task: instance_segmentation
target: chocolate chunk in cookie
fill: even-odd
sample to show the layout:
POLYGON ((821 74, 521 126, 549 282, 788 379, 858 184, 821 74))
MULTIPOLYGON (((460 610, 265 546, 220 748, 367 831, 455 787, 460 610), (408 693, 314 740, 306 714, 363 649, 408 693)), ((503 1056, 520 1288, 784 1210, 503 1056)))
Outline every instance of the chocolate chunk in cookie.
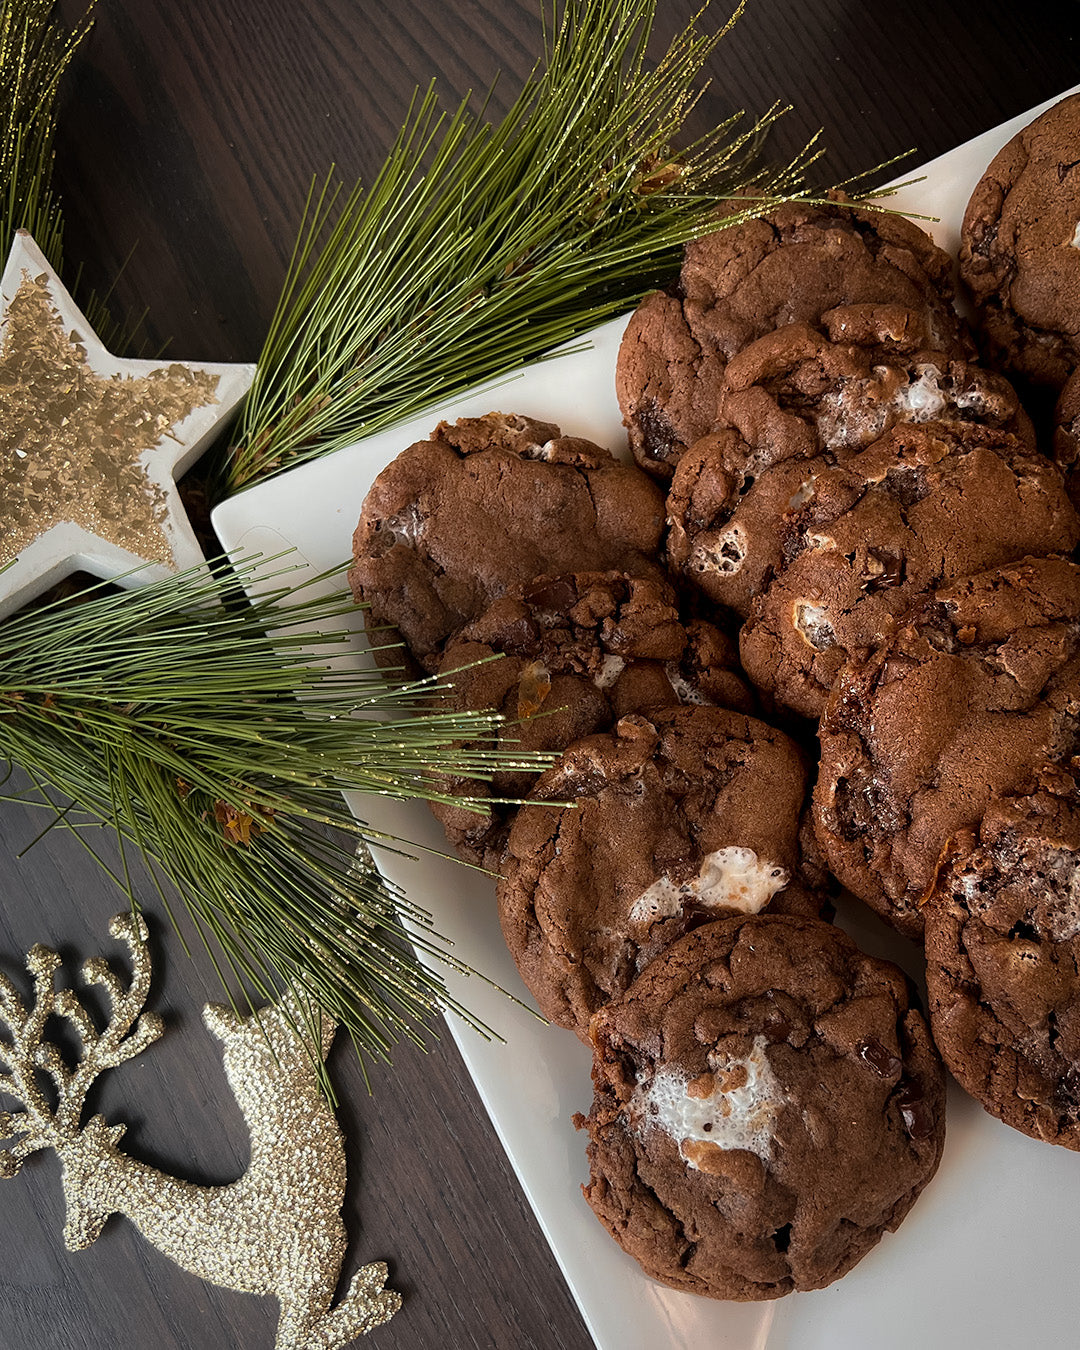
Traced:
POLYGON ((962 226, 960 272, 974 299, 989 358, 1003 370, 1020 374, 1036 383, 1059 389, 1080 361, 1080 95, 1074 94, 1055 105, 1016 135, 991 162, 968 203, 962 226))
POLYGON ((592 1012, 627 985, 656 954, 693 924, 725 911, 757 912, 771 903, 817 913, 819 898, 810 894, 800 872, 799 829, 805 798, 805 770, 799 750, 785 735, 759 721, 717 708, 680 708, 622 719, 612 733, 576 742, 540 780, 511 828, 498 894, 502 930, 523 978, 546 1016, 585 1038, 592 1012))
POLYGON ((692 329, 687 302, 680 296, 658 291, 647 295, 630 319, 623 334, 616 369, 616 391, 635 461, 661 483, 669 479, 686 447, 719 424, 719 392, 727 359, 718 346, 699 331, 703 326, 701 316, 695 315, 692 329))
POLYGON ((768 698, 807 717, 820 718, 831 688, 846 661, 862 659, 892 636, 897 621, 924 591, 961 577, 1041 552, 1069 553, 1080 540, 1080 524, 1057 467, 1007 434, 959 424, 902 424, 868 449, 836 466, 817 459, 805 464, 803 481, 793 490, 782 467, 760 476, 734 513, 729 527, 772 541, 779 555, 772 577, 756 596, 739 639, 748 676, 768 698), (768 478, 781 473, 788 508, 771 520, 755 519, 756 496, 769 495, 768 478))
POLYGON ((978 829, 958 832, 925 911, 927 979, 933 1035, 946 1063, 963 1087, 994 1115, 1035 1138, 1080 1150, 1080 791, 1073 766, 1064 772, 1047 766, 1034 793, 995 800, 983 816, 978 829))
MULTIPOLYGON (((737 647, 730 636, 700 619, 682 623, 673 590, 664 583, 609 572, 543 577, 507 592, 464 628, 445 650, 438 673, 450 688, 449 705, 455 709, 496 709, 508 718, 497 739, 504 752, 560 751, 579 738, 608 729, 625 714, 683 704, 717 705, 749 711, 754 701, 738 669, 737 647)), ((466 859, 497 871, 515 807, 495 799, 483 814, 460 807, 432 805, 453 844, 466 859)), ((457 796, 519 799, 535 784, 535 775, 501 770, 488 781, 457 779, 447 785, 457 796)))
MULTIPOLYGON (((368 606, 369 635, 377 650, 402 638, 415 664, 429 672, 437 669, 446 640, 511 586, 551 572, 616 569, 659 578, 658 551, 664 519, 662 494, 644 474, 588 441, 560 435, 556 426, 496 413, 439 426, 429 439, 410 446, 380 473, 368 494, 354 537, 354 562, 349 578, 356 599, 368 606)), ((400 652, 390 652, 388 659, 401 661, 400 652)))
POLYGON ((1008 794, 1029 792, 1043 765, 1066 761, 1080 749, 1077 732, 1080 703, 1080 567, 1060 558, 1028 559, 952 583, 919 603, 901 624, 892 640, 859 666, 846 669, 834 688, 819 729, 822 754, 814 799, 815 827, 829 867, 842 883, 906 935, 918 937, 923 929, 922 906, 950 840, 961 830, 976 827, 991 802, 1008 794))
POLYGON ((921 1013, 911 1006, 905 977, 894 965, 865 956, 842 931, 814 919, 762 914, 718 921, 695 930, 666 951, 594 1019, 594 1101, 587 1119, 591 1176, 584 1195, 606 1228, 654 1279, 684 1290, 724 1299, 771 1299, 795 1290, 820 1289, 848 1271, 889 1231, 895 1230, 937 1169, 944 1140, 945 1077, 921 1013))
MULTIPOLYGON (((686 447, 718 427, 719 402, 726 365, 742 348, 776 328, 799 322, 817 324, 823 314, 839 305, 891 305, 922 314, 933 344, 957 356, 966 352, 950 302, 951 270, 949 259, 916 224, 898 216, 836 204, 789 203, 767 217, 735 224, 688 244, 678 286, 673 293, 655 292, 645 298, 626 328, 617 365, 616 388, 635 459, 662 481, 669 478, 686 447)), ((733 201, 727 214, 739 213, 745 204, 733 201)))

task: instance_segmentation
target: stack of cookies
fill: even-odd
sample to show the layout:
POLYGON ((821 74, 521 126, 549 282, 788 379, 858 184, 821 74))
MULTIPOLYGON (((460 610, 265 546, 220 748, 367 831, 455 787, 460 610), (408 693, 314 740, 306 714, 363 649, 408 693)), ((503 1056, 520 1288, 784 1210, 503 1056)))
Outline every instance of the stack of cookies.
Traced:
POLYGON ((449 838, 464 858, 499 873, 498 905, 507 943, 543 1014, 597 1048, 597 1098, 587 1121, 593 1172, 588 1197, 601 1218, 656 1278, 720 1298, 768 1298, 835 1280, 905 1214, 939 1163, 944 1129, 943 1069, 899 970, 861 954, 841 931, 820 917, 831 887, 809 821, 810 748, 763 719, 738 663, 735 616, 697 594, 664 568, 665 492, 641 468, 529 418, 495 413, 446 425, 403 452, 374 482, 356 532, 352 584, 379 660, 434 675, 454 707, 502 709, 504 746, 559 754, 537 782, 509 771, 448 785, 484 808, 436 807, 449 838), (667 1010, 672 980, 684 991, 685 1012, 667 1010))
MULTIPOLYGON (((634 465, 545 423, 500 412, 441 426, 382 471, 363 506, 350 579, 380 661, 437 677, 456 707, 501 709, 507 748, 551 751, 555 762, 536 782, 512 771, 450 786, 482 807, 436 809, 462 857, 498 874, 497 899, 505 939, 542 1012, 594 1049, 587 1199, 610 1232, 657 1280, 720 1298, 763 1299, 830 1283, 900 1222, 939 1164, 944 1134, 944 1058, 963 1085, 999 1117, 1034 1136, 1080 1148, 1080 792, 1080 570, 1077 566, 1080 385, 1069 379, 1080 328, 1058 321, 1069 306, 1035 295, 1015 193, 1066 189, 1080 154, 1077 109, 1067 102, 998 157, 969 207, 963 267, 986 316, 972 337, 953 309, 951 260, 909 220, 845 203, 797 204, 690 244, 678 282, 647 297, 626 327, 616 377, 634 465), (897 967, 864 955, 828 918, 838 882, 926 950, 930 1029, 897 967), (1056 381, 1061 392, 1055 461, 1005 371, 1056 381)), ((1080 287, 1080 170, 1061 268, 1080 287)))

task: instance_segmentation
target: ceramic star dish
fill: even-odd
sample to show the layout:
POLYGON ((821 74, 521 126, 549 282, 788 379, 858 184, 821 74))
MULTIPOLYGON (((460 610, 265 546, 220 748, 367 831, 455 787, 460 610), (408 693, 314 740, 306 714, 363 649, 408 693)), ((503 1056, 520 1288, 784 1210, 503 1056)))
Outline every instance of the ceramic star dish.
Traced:
POLYGON ((18 230, 0 285, 0 615, 12 612, 73 571, 81 571, 131 587, 201 564, 204 559, 177 492, 176 481, 213 441, 251 385, 255 366, 126 360, 108 353, 28 233, 18 230))

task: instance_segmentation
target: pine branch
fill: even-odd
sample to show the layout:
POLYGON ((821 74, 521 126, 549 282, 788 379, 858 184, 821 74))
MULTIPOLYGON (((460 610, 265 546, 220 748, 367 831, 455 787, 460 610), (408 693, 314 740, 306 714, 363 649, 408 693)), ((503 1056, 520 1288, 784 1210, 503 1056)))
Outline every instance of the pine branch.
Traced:
POLYGON ((672 149, 700 92, 696 84, 704 64, 742 9, 719 32, 704 35, 691 23, 653 68, 645 60, 656 0, 567 0, 545 15, 546 56, 502 121, 492 125, 466 98, 452 113, 441 112, 433 87, 417 94, 403 130, 371 186, 343 194, 330 177, 312 192, 279 305, 217 490, 222 496, 319 453, 326 453, 542 354, 635 303, 642 293, 677 270, 681 247, 688 239, 717 226, 716 205, 739 191, 756 194, 755 213, 801 190, 802 174, 814 156, 810 147, 778 171, 753 168, 754 153, 767 126, 783 111, 776 105, 744 131, 734 117, 679 154, 672 149))
MULTIPOLYGON (((360 1051, 382 1059, 401 1035, 418 1040, 432 1010, 449 1008, 473 1021, 403 940, 401 918, 409 921, 413 945, 456 965, 425 912, 385 881, 365 852, 380 837, 352 817, 341 792, 443 799, 443 773, 486 778, 496 766, 491 752, 468 747, 490 739, 500 719, 495 714, 446 712, 436 682, 388 684, 382 671, 340 657, 348 602, 296 595, 285 572, 277 588, 248 604, 234 583, 195 572, 127 594, 105 594, 23 613, 0 624, 0 757, 22 767, 42 789, 42 797, 86 843, 85 822, 111 825, 122 845, 120 882, 135 904, 125 856, 132 845, 155 863, 168 912, 179 895, 222 976, 268 997, 286 980, 296 981, 351 1032, 360 1051)), ((543 767, 546 757, 526 755, 516 762, 528 770, 543 767)))
POLYGON ((60 29, 52 22, 53 0, 0 0, 0 217, 0 240, 5 253, 17 228, 28 228, 54 268, 61 271, 63 224, 59 205, 52 189, 55 106, 60 79, 90 28, 89 15, 95 0, 90 0, 82 24, 69 34, 60 29))

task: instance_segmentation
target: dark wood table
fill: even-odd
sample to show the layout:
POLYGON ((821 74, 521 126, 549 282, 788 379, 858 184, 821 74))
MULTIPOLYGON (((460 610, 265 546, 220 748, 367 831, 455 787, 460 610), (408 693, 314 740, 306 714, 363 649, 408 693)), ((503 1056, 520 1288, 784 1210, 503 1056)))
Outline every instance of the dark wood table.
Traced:
MULTIPOLYGON (((121 307, 148 311, 149 336, 178 357, 254 361, 274 303, 310 178, 335 162, 345 179, 372 176, 405 115, 412 88, 435 74, 448 103, 502 75, 493 104, 501 112, 540 51, 540 18, 533 0, 204 0, 98 0, 96 27, 65 84, 56 172, 67 210, 69 258, 105 286, 131 253, 115 291, 121 307)), ((392 1070, 375 1070, 369 1096, 343 1043, 333 1057, 350 1157, 350 1260, 387 1259, 405 1308, 368 1343, 391 1350, 585 1350, 591 1342, 451 1042, 446 1038, 426 1055, 403 1047, 392 1070)), ((740 107, 761 111, 777 96, 795 105, 772 139, 777 156, 790 153, 821 125, 829 154, 822 176, 838 181, 912 147, 927 159, 1080 81, 1077 20, 1048 0, 979 3, 753 0, 710 64, 711 87, 694 117, 700 130, 740 107)), ((54 1155, 39 1155, 0 1190, 0 1345, 7 1350, 252 1350, 273 1345, 277 1308, 270 1302, 216 1290, 174 1269, 120 1219, 84 1254, 65 1253, 59 1167, 54 1155)), ((154 925, 155 1005, 170 1023, 165 1041, 103 1084, 97 1107, 129 1124, 127 1147, 155 1164, 205 1182, 229 1181, 245 1167, 246 1131, 223 1080, 216 1045, 202 1030, 198 1010, 217 991, 206 962, 187 960, 147 884, 142 890, 154 925)), ((11 971, 34 941, 59 945, 69 963, 110 947, 105 924, 123 901, 70 835, 55 829, 19 857, 44 824, 39 811, 6 802, 0 806, 0 968, 11 971)), ((661 34, 685 22, 697 1, 659 0, 661 34)), ((82 0, 59 6, 70 20, 82 11, 82 0)))

